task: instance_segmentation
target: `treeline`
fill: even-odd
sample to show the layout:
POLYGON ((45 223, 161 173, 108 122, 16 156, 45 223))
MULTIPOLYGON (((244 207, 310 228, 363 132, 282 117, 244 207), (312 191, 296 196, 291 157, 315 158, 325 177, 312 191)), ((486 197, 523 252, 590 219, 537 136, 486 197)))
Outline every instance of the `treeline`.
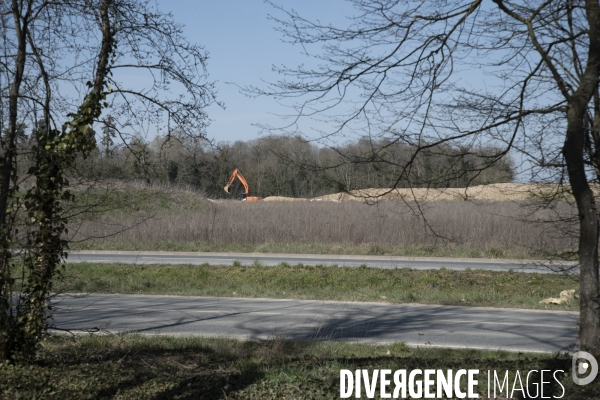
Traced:
MULTIPOLYGON (((93 157, 81 161, 77 170, 90 178, 104 178, 122 180, 145 180, 151 182, 165 182, 188 185, 200 189, 212 198, 229 197, 222 189, 234 168, 239 168, 249 182, 251 194, 267 196, 313 197, 325 194, 362 188, 405 187, 461 187, 468 185, 510 182, 514 175, 513 164, 510 158, 506 157, 496 160, 497 149, 490 147, 471 150, 448 147, 438 147, 435 152, 423 150, 413 157, 414 147, 401 143, 375 142, 363 139, 334 148, 320 147, 298 137, 270 136, 249 141, 213 146, 183 137, 157 137, 151 143, 140 139, 132 139, 127 146, 114 147, 109 135, 105 135, 99 142, 99 149, 93 157)), ((235 183, 233 197, 242 193, 241 185, 235 183)))

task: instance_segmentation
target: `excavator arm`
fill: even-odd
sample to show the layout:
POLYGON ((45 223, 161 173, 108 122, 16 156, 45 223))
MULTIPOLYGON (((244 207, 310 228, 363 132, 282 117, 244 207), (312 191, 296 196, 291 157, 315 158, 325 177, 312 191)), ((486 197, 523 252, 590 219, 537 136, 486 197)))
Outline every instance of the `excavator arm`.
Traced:
POLYGON ((224 189, 227 193, 231 193, 230 185, 231 186, 232 185, 236 178, 238 178, 244 187, 246 196, 249 192, 249 188, 248 184, 246 180, 236 167, 236 169, 232 172, 232 173, 228 182, 224 189))
POLYGON ((245 188, 245 192, 241 200, 248 201, 255 201, 262 200, 262 198, 258 196, 249 196, 249 186, 246 180, 236 167, 236 169, 232 173, 227 184, 224 189, 227 193, 231 193, 231 186, 237 177, 245 188))

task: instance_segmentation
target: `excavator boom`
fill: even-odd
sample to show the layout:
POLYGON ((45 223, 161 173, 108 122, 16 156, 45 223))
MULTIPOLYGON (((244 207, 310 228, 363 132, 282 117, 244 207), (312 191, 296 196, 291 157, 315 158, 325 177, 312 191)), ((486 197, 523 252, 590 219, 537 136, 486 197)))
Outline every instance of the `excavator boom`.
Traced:
POLYGON ((232 172, 232 173, 228 182, 224 189, 227 193, 231 193, 230 186, 232 185, 236 178, 238 178, 244 187, 246 196, 249 192, 249 188, 248 184, 246 180, 236 167, 236 169, 232 172))
POLYGON ((261 200, 261 197, 255 196, 248 196, 249 192, 249 186, 246 180, 240 172, 237 167, 232 173, 227 184, 224 188, 227 193, 231 193, 231 186, 237 177, 245 188, 245 192, 242 200, 249 201, 254 201, 261 200))

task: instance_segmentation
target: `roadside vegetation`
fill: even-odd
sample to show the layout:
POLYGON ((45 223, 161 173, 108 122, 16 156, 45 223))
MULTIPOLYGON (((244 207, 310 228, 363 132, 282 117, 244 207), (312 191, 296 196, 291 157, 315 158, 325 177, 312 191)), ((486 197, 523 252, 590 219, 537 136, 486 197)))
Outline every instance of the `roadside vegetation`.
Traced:
POLYGON ((406 268, 390 270, 361 267, 357 268, 310 266, 281 264, 277 267, 265 267, 258 264, 251 267, 234 266, 152 265, 102 264, 83 263, 79 264, 68 264, 61 280, 55 287, 58 292, 81 293, 110 293, 200 296, 309 299, 324 300, 430 304, 577 311, 579 303, 575 300, 559 305, 539 304, 542 299, 558 296, 561 291, 571 289, 579 290, 578 276, 526 273, 516 271, 498 272, 479 270, 456 271, 443 269, 419 271, 406 268))
POLYGON ((114 209, 97 215, 82 222, 74 230, 76 242, 72 244, 71 249, 127 250, 218 251, 336 254, 432 256, 501 258, 544 258, 557 255, 567 258, 572 256, 574 239, 561 234, 550 221, 570 213, 569 205, 563 204, 552 210, 536 210, 524 202, 487 202, 437 201, 420 204, 426 218, 427 224, 418 214, 415 204, 387 201, 372 206, 358 202, 269 202, 247 203, 236 201, 208 202, 196 192, 175 188, 172 193, 155 189, 139 189, 144 195, 135 195, 131 189, 119 189, 127 200, 127 210, 114 209))
MULTIPOLYGON (((570 380, 571 357, 567 355, 511 353, 500 351, 455 350, 432 348, 411 348, 399 343, 379 346, 338 342, 292 342, 277 338, 262 342, 225 339, 181 338, 127 334, 110 336, 51 336, 43 342, 35 362, 29 365, 0 364, 0 398, 9 399, 53 398, 60 399, 272 399, 295 398, 327 399, 340 398, 340 369, 408 369, 426 368, 437 369, 457 369, 466 368, 480 370, 478 392, 481 398, 487 398, 487 370, 495 370, 503 375, 506 370, 526 372, 535 369, 565 370, 566 374, 558 374, 569 400, 598 398, 600 391, 599 385, 577 386, 570 380)), ((545 384, 544 396, 561 396, 561 386, 545 384)))

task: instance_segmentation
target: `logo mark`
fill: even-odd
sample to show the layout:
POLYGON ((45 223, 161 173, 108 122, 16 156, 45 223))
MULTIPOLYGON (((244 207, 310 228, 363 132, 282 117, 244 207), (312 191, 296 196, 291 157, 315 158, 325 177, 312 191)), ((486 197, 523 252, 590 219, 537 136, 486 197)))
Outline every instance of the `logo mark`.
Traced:
POLYGON ((572 362, 572 377, 575 384, 580 385, 586 385, 592 382, 596 377, 598 373, 598 364, 596 359, 589 353, 583 351, 579 351, 573 355, 572 362), (583 378, 580 376, 584 376, 587 375, 587 377, 583 378))

